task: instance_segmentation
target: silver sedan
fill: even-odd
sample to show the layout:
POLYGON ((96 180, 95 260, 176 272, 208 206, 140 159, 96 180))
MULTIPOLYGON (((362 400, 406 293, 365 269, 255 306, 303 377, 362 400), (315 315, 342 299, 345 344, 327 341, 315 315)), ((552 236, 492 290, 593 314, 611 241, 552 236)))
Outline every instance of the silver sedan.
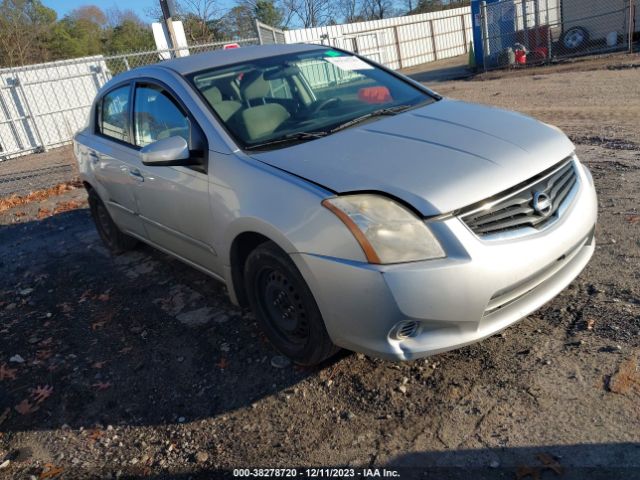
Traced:
POLYGON ((275 347, 299 364, 318 364, 341 347, 389 359, 409 360, 460 347, 499 332, 553 298, 579 274, 593 254, 597 204, 592 176, 576 157, 572 143, 558 129, 518 114, 446 99, 410 79, 349 52, 317 45, 283 45, 214 52, 173 60, 118 75, 96 97, 89 126, 75 137, 75 151, 99 235, 115 254, 145 242, 226 283, 232 303, 250 307, 275 347))

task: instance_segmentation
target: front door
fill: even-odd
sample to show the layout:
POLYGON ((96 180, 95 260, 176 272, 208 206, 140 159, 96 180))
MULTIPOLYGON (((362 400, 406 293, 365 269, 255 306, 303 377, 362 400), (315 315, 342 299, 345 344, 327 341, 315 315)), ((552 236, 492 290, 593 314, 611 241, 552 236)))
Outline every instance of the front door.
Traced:
POLYGON ((194 122, 167 90, 157 85, 146 83, 138 83, 135 90, 133 120, 134 143, 139 147, 143 147, 156 141, 175 136, 182 136, 190 145, 190 149, 204 151, 204 165, 195 167, 173 166, 146 166, 139 162, 141 178, 134 191, 139 209, 140 218, 144 221, 149 240, 159 247, 208 270, 213 270, 215 263, 215 252, 213 248, 212 222, 210 216, 207 167, 208 150, 205 145, 194 146, 194 129, 198 128, 194 122))

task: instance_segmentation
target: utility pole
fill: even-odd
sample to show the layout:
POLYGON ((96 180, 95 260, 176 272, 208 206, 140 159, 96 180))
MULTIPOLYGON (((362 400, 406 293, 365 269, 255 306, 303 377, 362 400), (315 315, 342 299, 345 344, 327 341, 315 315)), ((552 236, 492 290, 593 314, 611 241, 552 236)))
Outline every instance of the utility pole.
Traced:
POLYGON ((179 47, 174 28, 172 19, 176 13, 174 0, 160 0, 160 4, 164 19, 167 30, 169 34, 170 39, 170 48, 173 49, 173 54, 177 57, 181 56, 178 47, 179 47))

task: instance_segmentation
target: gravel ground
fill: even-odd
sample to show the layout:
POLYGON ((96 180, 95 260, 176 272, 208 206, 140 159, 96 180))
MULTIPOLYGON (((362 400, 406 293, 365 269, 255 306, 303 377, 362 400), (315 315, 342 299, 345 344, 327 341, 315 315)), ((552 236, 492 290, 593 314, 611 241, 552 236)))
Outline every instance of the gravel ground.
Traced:
MULTIPOLYGON (((501 334, 460 350, 409 363, 393 363, 346 353, 318 368, 304 369, 284 364, 260 332, 251 314, 230 305, 224 287, 200 273, 148 247, 114 258, 103 248, 89 218, 84 192, 78 189, 0 212, 0 478, 230 478, 235 468, 332 466, 371 467, 401 468, 401 478, 640 479, 640 375, 637 368, 640 349, 640 129, 640 84, 636 67, 608 69, 608 63, 596 62, 590 67, 492 74, 465 81, 439 83, 435 88, 445 95, 523 111, 565 129, 577 144, 579 157, 592 169, 600 199, 599 243, 592 262, 573 284, 548 305, 501 334)), ((638 57, 625 57, 624 64, 640 63, 638 57)))
POLYGON ((77 167, 73 159, 73 152, 71 144, 38 154, 23 156, 0 162, 0 198, 15 195, 25 195, 34 190, 45 189, 60 183, 65 183, 77 177, 77 167))

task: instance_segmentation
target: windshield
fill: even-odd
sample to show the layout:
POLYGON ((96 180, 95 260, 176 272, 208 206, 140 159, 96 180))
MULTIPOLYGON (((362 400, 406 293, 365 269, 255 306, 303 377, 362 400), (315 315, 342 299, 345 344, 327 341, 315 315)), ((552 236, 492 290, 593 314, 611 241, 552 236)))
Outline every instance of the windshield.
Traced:
POLYGON ((270 57, 231 66, 201 71, 191 76, 191 80, 241 147, 246 149, 281 148, 291 143, 312 140, 382 115, 392 115, 411 108, 435 101, 434 97, 387 72, 355 56, 332 49, 323 48, 314 51, 270 57))

